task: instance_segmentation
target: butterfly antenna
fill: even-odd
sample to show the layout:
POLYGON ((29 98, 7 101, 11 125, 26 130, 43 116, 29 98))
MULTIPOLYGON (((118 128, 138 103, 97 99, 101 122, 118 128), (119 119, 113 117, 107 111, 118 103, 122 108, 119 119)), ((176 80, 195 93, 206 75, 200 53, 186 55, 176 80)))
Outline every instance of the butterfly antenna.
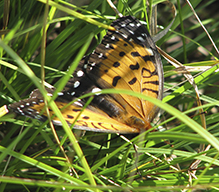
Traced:
POLYGON ((119 17, 123 17, 124 16, 120 13, 112 2, 111 0, 107 0, 107 1, 110 6, 115 12, 119 17))

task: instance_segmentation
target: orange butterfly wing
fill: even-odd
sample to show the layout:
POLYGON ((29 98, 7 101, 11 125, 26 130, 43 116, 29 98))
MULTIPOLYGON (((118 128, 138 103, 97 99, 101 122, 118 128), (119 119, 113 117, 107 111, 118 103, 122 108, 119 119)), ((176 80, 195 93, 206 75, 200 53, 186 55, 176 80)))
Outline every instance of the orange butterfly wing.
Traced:
MULTIPOLYGON (((66 105, 62 102, 56 102, 56 104, 61 111, 62 111, 63 117, 70 126, 74 123, 75 123, 74 128, 76 129, 80 129, 89 131, 102 132, 107 132, 134 133, 138 133, 139 131, 138 129, 134 129, 109 117, 106 113, 104 113, 98 109, 86 109, 82 111, 82 108, 78 106, 72 105, 70 105, 62 110, 62 108, 66 105), (75 122, 75 121, 77 117, 77 121, 75 122)), ((38 114, 41 114, 40 113, 45 106, 43 101, 42 103, 38 103, 38 104, 33 106, 32 109, 39 112, 38 114)), ((61 125, 60 120, 56 117, 53 118, 53 123, 57 125, 61 125)), ((50 109, 50 114, 52 117, 55 113, 51 110, 50 109)), ((42 115, 46 117, 46 113, 45 111, 41 116, 42 118, 42 115)))
MULTIPOLYGON (((106 88, 124 89, 131 90, 156 98, 161 99, 163 90, 163 75, 162 64, 154 43, 147 31, 145 27, 140 24, 138 20, 130 16, 120 18, 111 24, 117 30, 113 31, 109 31, 100 44, 90 56, 84 58, 80 63, 74 74, 74 78, 70 79, 63 91, 55 101, 60 110, 65 105, 76 98, 86 93, 106 88)), ((135 97, 123 94, 110 94, 106 95, 96 95, 92 101, 88 106, 80 115, 82 109, 88 98, 80 100, 65 108, 62 112, 64 118, 70 124, 75 123, 74 128, 92 131, 103 132, 136 133, 149 128, 151 121, 157 113, 157 107, 151 103, 135 97)), ((40 114, 44 106, 43 98, 38 90, 34 90, 29 98, 13 104, 9 106, 12 110, 20 114, 43 121, 47 119, 45 114, 40 114)), ((54 124, 60 125, 61 121, 55 116, 53 119, 54 124)), ((52 94, 53 90, 47 90, 52 94)), ((52 116, 54 112, 50 111, 52 116)))
MULTIPOLYGON (((113 23, 113 26, 119 31, 115 32, 109 31, 99 46, 98 46, 89 59, 90 65, 88 76, 98 83, 101 88, 111 88, 132 90, 153 97, 160 99, 162 98, 163 86, 163 72, 161 60, 154 43, 147 31, 137 20, 129 16, 121 18, 113 23)), ((146 129, 152 119, 153 119, 157 112, 157 107, 151 103, 128 95, 119 94, 121 95, 110 95, 117 101, 118 105, 122 105, 123 109, 122 114, 125 114, 126 123, 141 129, 146 129), (143 121, 139 128, 139 121, 143 121), (134 121, 137 121, 136 126, 134 121)), ((118 120, 120 120, 121 115, 119 114, 118 120)))

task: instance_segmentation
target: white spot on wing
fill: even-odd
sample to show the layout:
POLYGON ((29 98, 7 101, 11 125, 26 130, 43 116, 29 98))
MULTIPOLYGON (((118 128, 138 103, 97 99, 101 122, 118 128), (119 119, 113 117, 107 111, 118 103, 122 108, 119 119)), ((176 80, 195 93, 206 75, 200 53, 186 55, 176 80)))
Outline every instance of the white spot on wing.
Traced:
POLYGON ((61 121, 56 120, 52 120, 52 122, 56 125, 62 125, 61 121))
POLYGON ((78 77, 82 77, 84 74, 85 73, 81 70, 79 70, 78 72, 77 70, 77 75, 78 77))
POLYGON ((133 23, 129 23, 129 24, 131 27, 135 27, 135 24, 133 23))
POLYGON ((123 38, 127 39, 129 37, 125 34, 121 33, 121 34, 123 37, 123 38))
POLYGON ((110 46, 109 44, 105 44, 107 45, 104 47, 108 49, 110 46))
POLYGON ((20 113, 24 113, 23 112, 20 108, 21 107, 17 107, 17 109, 20 113))
POLYGON ((81 82, 77 81, 74 83, 74 88, 75 88, 79 87, 80 83, 81 82))
POLYGON ((137 39, 142 42, 146 41, 140 36, 138 36, 137 39))
POLYGON ((129 30, 127 31, 131 34, 133 34, 135 33, 131 30, 129 30))
POLYGON ((83 106, 80 102, 77 101, 73 103, 78 106, 83 107, 83 106))
POLYGON ((126 27, 126 26, 125 22, 124 24, 121 24, 121 27, 126 27))
POLYGON ((146 51, 150 54, 149 55, 153 56, 154 54, 152 50, 153 49, 147 48, 146 47, 146 51))
POLYGON ((113 36, 112 35, 111 40, 115 40, 115 36, 113 36))
POLYGON ((101 93, 97 93, 95 92, 100 92, 101 90, 102 89, 95 87, 97 88, 93 88, 92 91, 92 93, 96 93, 96 95, 99 95, 101 93))
POLYGON ((61 96, 65 94, 62 92, 58 92, 58 96, 61 96))
POLYGON ((100 53, 98 56, 100 59, 103 55, 103 53, 100 53))
POLYGON ((94 66, 97 64, 94 62, 89 65, 94 66))

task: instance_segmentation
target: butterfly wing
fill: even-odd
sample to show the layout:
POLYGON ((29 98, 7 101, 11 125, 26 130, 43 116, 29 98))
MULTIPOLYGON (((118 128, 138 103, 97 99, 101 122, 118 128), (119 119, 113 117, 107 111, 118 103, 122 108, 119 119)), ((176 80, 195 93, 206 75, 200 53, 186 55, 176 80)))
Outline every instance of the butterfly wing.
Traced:
MULTIPOLYGON (((116 31, 108 31, 107 35, 103 38, 102 42, 90 56, 83 58, 73 75, 75 77, 70 79, 63 91, 57 98, 55 102, 60 109, 66 121, 70 124, 75 123, 75 128, 86 130, 104 132, 137 133, 150 127, 150 122, 158 110, 156 106, 149 102, 128 95, 120 94, 116 94, 96 95, 86 109, 79 115, 84 105, 87 101, 87 98, 77 101, 62 110, 64 105, 86 93, 92 92, 106 88, 123 89, 131 90, 142 93, 146 95, 160 99, 162 98, 163 77, 162 66, 159 56, 154 43, 147 31, 135 18, 128 16, 117 19, 112 25, 116 31)), ((43 97, 37 89, 30 96, 30 98, 8 106, 16 112, 23 115, 43 121, 47 119, 45 113, 41 114, 41 112, 44 107, 43 97)), ((54 116, 53 121, 57 126, 61 124, 60 120, 54 116)), ((54 90, 48 90, 51 95, 54 90)), ((54 114, 51 110, 51 116, 54 114)))
MULTIPOLYGON (((83 101, 79 100, 70 105, 62 101, 55 101, 57 106, 62 113, 63 117, 70 126, 74 123, 74 128, 83 130, 99 132, 124 133, 138 133, 140 130, 121 123, 116 120, 111 118, 105 113, 97 108, 90 106, 83 110, 83 105, 84 105, 83 101)), ((36 89, 31 93, 30 98, 22 100, 16 103, 10 104, 10 109, 19 114, 32 118, 37 119, 44 122, 48 119, 47 114, 45 110, 45 104, 42 95, 38 89, 36 89)), ((49 107, 49 111, 52 121, 55 125, 62 125, 60 120, 56 117, 54 112, 49 107)), ((50 95, 55 90, 48 89, 47 90, 50 95)), ((62 99, 57 99, 60 100, 62 99)))
MULTIPOLYGON (((112 23, 112 26, 116 28, 116 31, 109 31, 99 46, 95 50, 90 57, 87 70, 88 76, 102 88, 110 88, 131 90, 156 98, 161 99, 163 90, 163 72, 161 60, 159 54, 153 41, 145 27, 141 25, 139 21, 130 16, 123 17, 112 23)), ((133 117, 144 120, 147 126, 157 113, 157 107, 152 103, 127 95, 119 94, 121 95, 111 95, 123 108, 123 114, 127 111, 126 119, 129 119, 133 117)))

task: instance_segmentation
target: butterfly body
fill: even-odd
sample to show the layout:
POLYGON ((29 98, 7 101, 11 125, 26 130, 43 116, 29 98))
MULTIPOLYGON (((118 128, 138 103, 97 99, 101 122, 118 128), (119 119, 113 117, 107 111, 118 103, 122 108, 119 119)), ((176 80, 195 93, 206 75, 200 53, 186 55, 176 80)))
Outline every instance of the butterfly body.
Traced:
MULTIPOLYGON (((92 54, 82 60, 73 75, 75 77, 70 79, 62 92, 55 101, 60 110, 68 103, 87 93, 109 88, 118 89, 132 90, 155 98, 162 99, 163 85, 163 73, 161 60, 159 54, 153 41, 146 29, 138 20, 130 16, 120 18, 112 23, 116 31, 108 31, 106 36, 103 39, 100 45, 98 45, 92 54)), ((150 123, 156 114, 158 109, 155 105, 147 101, 128 95, 122 94, 96 94, 90 104, 81 112, 82 108, 89 98, 78 100, 71 105, 62 110, 63 118, 70 124, 75 123, 74 128, 92 131, 105 132, 132 133, 136 133, 150 128, 150 123)), ((19 114, 45 121, 46 119, 46 113, 40 114, 44 106, 43 98, 38 89, 34 90, 30 97, 17 103, 10 105, 10 108, 19 114)), ((54 116, 53 121, 56 125, 61 125, 60 120, 54 116)), ((47 90, 52 94, 53 90, 47 90)), ((52 117, 54 112, 50 111, 52 117)))

